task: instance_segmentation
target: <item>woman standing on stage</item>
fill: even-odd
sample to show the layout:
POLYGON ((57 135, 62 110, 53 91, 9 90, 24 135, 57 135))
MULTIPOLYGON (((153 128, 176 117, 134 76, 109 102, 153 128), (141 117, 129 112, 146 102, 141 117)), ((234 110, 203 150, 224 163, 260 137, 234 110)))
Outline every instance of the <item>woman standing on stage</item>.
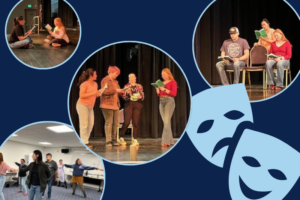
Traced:
POLYGON ((119 76, 120 72, 120 69, 116 66, 109 66, 108 71, 108 75, 102 79, 101 84, 101 88, 105 88, 100 98, 101 104, 100 102, 100 107, 102 111, 105 121, 106 146, 109 147, 114 146, 118 146, 119 144, 116 140, 117 138, 116 133, 117 135, 117 131, 119 120, 119 109, 120 105, 119 100, 119 94, 123 94, 124 92, 120 87, 117 80, 115 79, 119 76))
POLYGON ((73 170, 72 182, 73 184, 73 191, 72 195, 74 195, 76 190, 77 184, 78 184, 84 195, 84 198, 87 198, 85 191, 85 189, 83 185, 83 174, 84 170, 99 170, 103 171, 103 169, 94 167, 91 167, 83 165, 81 159, 78 158, 75 162, 76 163, 72 165, 66 164, 63 165, 68 168, 72 168, 73 170))
POLYGON ((174 141, 171 128, 171 119, 175 108, 175 104, 174 97, 176 97, 177 93, 177 84, 171 72, 168 68, 164 68, 161 74, 163 79, 164 87, 160 87, 156 89, 157 94, 160 99, 159 110, 160 110, 160 114, 162 118, 164 126, 163 128, 162 139, 162 146, 167 147, 165 146, 173 145, 174 141))
POLYGON ((121 132, 119 141, 121 145, 126 145, 126 143, 123 138, 124 135, 129 125, 131 120, 132 120, 133 126, 133 133, 132 144, 135 145, 139 145, 138 141, 137 140, 139 133, 139 129, 140 117, 143 105, 142 102, 144 99, 144 94, 142 85, 136 83, 136 78, 135 74, 131 73, 130 75, 129 73, 129 83, 124 86, 125 90, 125 95, 124 93, 123 98, 126 102, 124 106, 125 117, 121 132))
POLYGON ((269 58, 269 59, 266 63, 266 70, 268 78, 268 83, 267 83, 270 87, 270 89, 276 89, 281 90, 283 88, 284 70, 286 68, 290 65, 290 60, 292 56, 292 47, 290 43, 283 33, 280 29, 276 29, 274 32, 274 36, 276 40, 276 41, 271 44, 270 53, 271 53, 278 56, 277 58, 269 58), (277 76, 276 78, 274 77, 273 68, 275 65, 277 69, 277 76), (275 87, 276 84, 276 88, 275 87))
POLYGON ((58 167, 59 177, 58 186, 60 186, 62 182, 63 184, 64 182, 63 188, 64 186, 67 190, 67 184, 65 179, 65 175, 63 167, 64 167, 63 162, 62 158, 61 160, 60 158, 58 167))
POLYGON ((265 46, 268 50, 269 52, 271 45, 271 43, 275 41, 274 34, 274 29, 272 28, 270 28, 270 24, 268 20, 265 18, 264 18, 261 23, 262 28, 266 31, 268 37, 264 38, 260 36, 260 38, 258 42, 254 44, 254 46, 261 45, 265 46))
POLYGON ((78 101, 76 107, 77 112, 79 116, 80 128, 80 135, 81 139, 87 147, 92 148, 92 146, 89 142, 90 134, 93 128, 94 124, 94 112, 93 108, 95 104, 96 98, 100 95, 100 91, 98 89, 98 85, 95 81, 97 78, 97 73, 92 68, 88 68, 87 70, 83 72, 79 79, 79 81, 78 85, 80 88, 80 92, 78 101))
POLYGON ((2 191, 4 187, 6 180, 6 172, 7 170, 11 172, 15 172, 18 170, 11 168, 13 167, 10 167, 6 162, 5 163, 3 159, 3 155, 0 151, 0 198, 1 200, 5 200, 5 199, 4 195, 2 191))

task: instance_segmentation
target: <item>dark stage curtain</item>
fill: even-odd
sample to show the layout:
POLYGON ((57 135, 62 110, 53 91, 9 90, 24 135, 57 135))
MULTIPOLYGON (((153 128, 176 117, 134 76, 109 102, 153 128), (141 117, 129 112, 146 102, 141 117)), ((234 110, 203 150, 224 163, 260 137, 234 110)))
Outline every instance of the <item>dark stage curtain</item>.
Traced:
POLYGON ((48 25, 46 24, 51 24, 49 25, 53 26, 53 24, 51 16, 51 0, 41 0, 42 6, 42 13, 43 11, 42 16, 43 16, 42 23, 43 21, 42 26, 48 25))
MULTIPOLYGON (((261 30, 261 22, 263 18, 267 18, 270 22, 270 27, 276 29, 278 28, 282 30, 293 46, 292 51, 293 56, 291 60, 292 79, 296 76, 300 67, 300 60, 295 57, 299 52, 300 41, 298 38, 300 31, 297 27, 299 24, 299 19, 292 9, 283 0, 266 0, 262 1, 258 0, 246 0, 242 1, 238 0, 217 0, 204 13, 196 29, 194 41, 194 47, 196 60, 201 72, 207 81, 212 85, 221 84, 218 74, 215 68, 216 62, 218 62, 217 58, 220 54, 220 49, 222 45, 223 41, 230 38, 229 31, 230 27, 237 26, 240 31, 240 37, 245 38, 252 49, 254 43, 257 42, 254 32, 254 30, 261 30)), ((251 72, 251 81, 258 84, 262 83, 262 72, 251 72)))
POLYGON ((77 17, 75 13, 71 7, 64 1, 63 0, 59 0, 58 3, 58 17, 62 19, 63 23, 64 24, 66 28, 72 28, 76 26, 77 22, 77 17))
MULTIPOLYGON (((176 107, 172 119, 172 126, 173 136, 177 138, 182 135, 188 120, 190 109, 190 96, 188 86, 184 76, 178 66, 166 55, 160 51, 152 47, 142 44, 138 44, 138 55, 132 57, 130 61, 128 59, 128 49, 132 48, 137 44, 129 43, 113 45, 102 50, 93 55, 81 68, 75 78, 71 88, 70 98, 69 102, 71 119, 76 130, 79 134, 79 124, 78 115, 76 109, 76 105, 79 95, 79 89, 77 85, 79 76, 81 75, 83 71, 90 67, 96 69, 98 75, 97 82, 99 86, 102 78, 107 75, 107 70, 109 65, 116 65, 120 68, 121 72, 120 76, 117 79, 122 88, 128 81, 128 73, 135 73, 137 77, 137 82, 143 85, 144 89, 145 97, 143 104, 143 108, 140 127, 140 138, 157 138, 161 137, 163 125, 159 112, 159 99, 156 94, 155 89, 149 84, 161 78, 161 70, 166 67, 170 68, 178 84, 178 93, 175 99, 176 107)), ((94 109, 95 115, 95 124, 92 132, 91 137, 105 137, 104 128, 104 121, 102 113, 99 107, 100 103, 100 99, 97 99, 94 109)), ((121 98, 121 108, 123 108, 124 102, 121 98)))

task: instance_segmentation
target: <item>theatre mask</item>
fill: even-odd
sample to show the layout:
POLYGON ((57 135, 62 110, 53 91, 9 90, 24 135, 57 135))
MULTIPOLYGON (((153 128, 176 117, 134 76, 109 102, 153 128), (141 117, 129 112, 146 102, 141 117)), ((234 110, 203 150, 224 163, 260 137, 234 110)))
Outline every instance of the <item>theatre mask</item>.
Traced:
POLYGON ((187 132, 192 142, 199 152, 210 162, 219 167, 223 167, 225 158, 230 140, 235 132, 236 128, 241 122, 248 121, 253 122, 252 112, 250 103, 244 84, 236 84, 234 85, 224 86, 206 90, 192 97, 192 108, 190 116, 190 120, 187 128, 187 132))
POLYGON ((230 194, 233 200, 248 200, 252 199, 267 200, 282 200, 293 187, 300 175, 300 153, 285 143, 278 139, 268 135, 247 129, 245 129, 237 146, 231 162, 229 177, 229 186, 230 194))

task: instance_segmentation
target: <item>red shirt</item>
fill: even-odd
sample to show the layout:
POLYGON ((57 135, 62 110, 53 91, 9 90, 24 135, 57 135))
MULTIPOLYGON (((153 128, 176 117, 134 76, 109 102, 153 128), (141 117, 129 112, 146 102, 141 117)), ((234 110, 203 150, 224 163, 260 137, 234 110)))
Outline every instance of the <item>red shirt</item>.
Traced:
POLYGON ((284 44, 279 47, 276 46, 276 42, 271 43, 270 52, 271 53, 275 54, 276 55, 280 55, 282 56, 287 60, 291 59, 292 55, 291 45, 289 41, 286 41, 284 44))
POLYGON ((177 93, 177 84, 175 80, 173 80, 171 81, 164 85, 166 86, 164 88, 171 91, 170 92, 169 94, 165 93, 167 92, 161 91, 160 92, 158 95, 159 97, 163 96, 167 96, 176 97, 177 93))

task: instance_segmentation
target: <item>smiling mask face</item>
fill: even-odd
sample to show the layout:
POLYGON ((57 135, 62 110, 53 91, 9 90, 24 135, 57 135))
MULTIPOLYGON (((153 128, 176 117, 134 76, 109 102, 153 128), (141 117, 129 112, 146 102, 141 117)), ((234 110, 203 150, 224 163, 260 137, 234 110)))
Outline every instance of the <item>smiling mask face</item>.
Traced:
POLYGON ((282 200, 288 193, 296 182, 300 175, 300 153, 285 143, 280 140, 268 135, 254 131, 246 129, 243 134, 238 144, 232 160, 229 176, 229 187, 231 196, 233 200, 248 200, 252 199, 267 200, 282 200))
POLYGON ((228 147, 229 142, 235 132, 236 128, 241 122, 248 121, 253 122, 252 111, 247 93, 243 84, 234 84, 236 85, 224 86, 206 90, 192 97, 192 102, 193 108, 191 111, 189 124, 187 128, 187 132, 194 145, 201 154, 210 162, 219 167, 223 167, 224 162, 228 147))

